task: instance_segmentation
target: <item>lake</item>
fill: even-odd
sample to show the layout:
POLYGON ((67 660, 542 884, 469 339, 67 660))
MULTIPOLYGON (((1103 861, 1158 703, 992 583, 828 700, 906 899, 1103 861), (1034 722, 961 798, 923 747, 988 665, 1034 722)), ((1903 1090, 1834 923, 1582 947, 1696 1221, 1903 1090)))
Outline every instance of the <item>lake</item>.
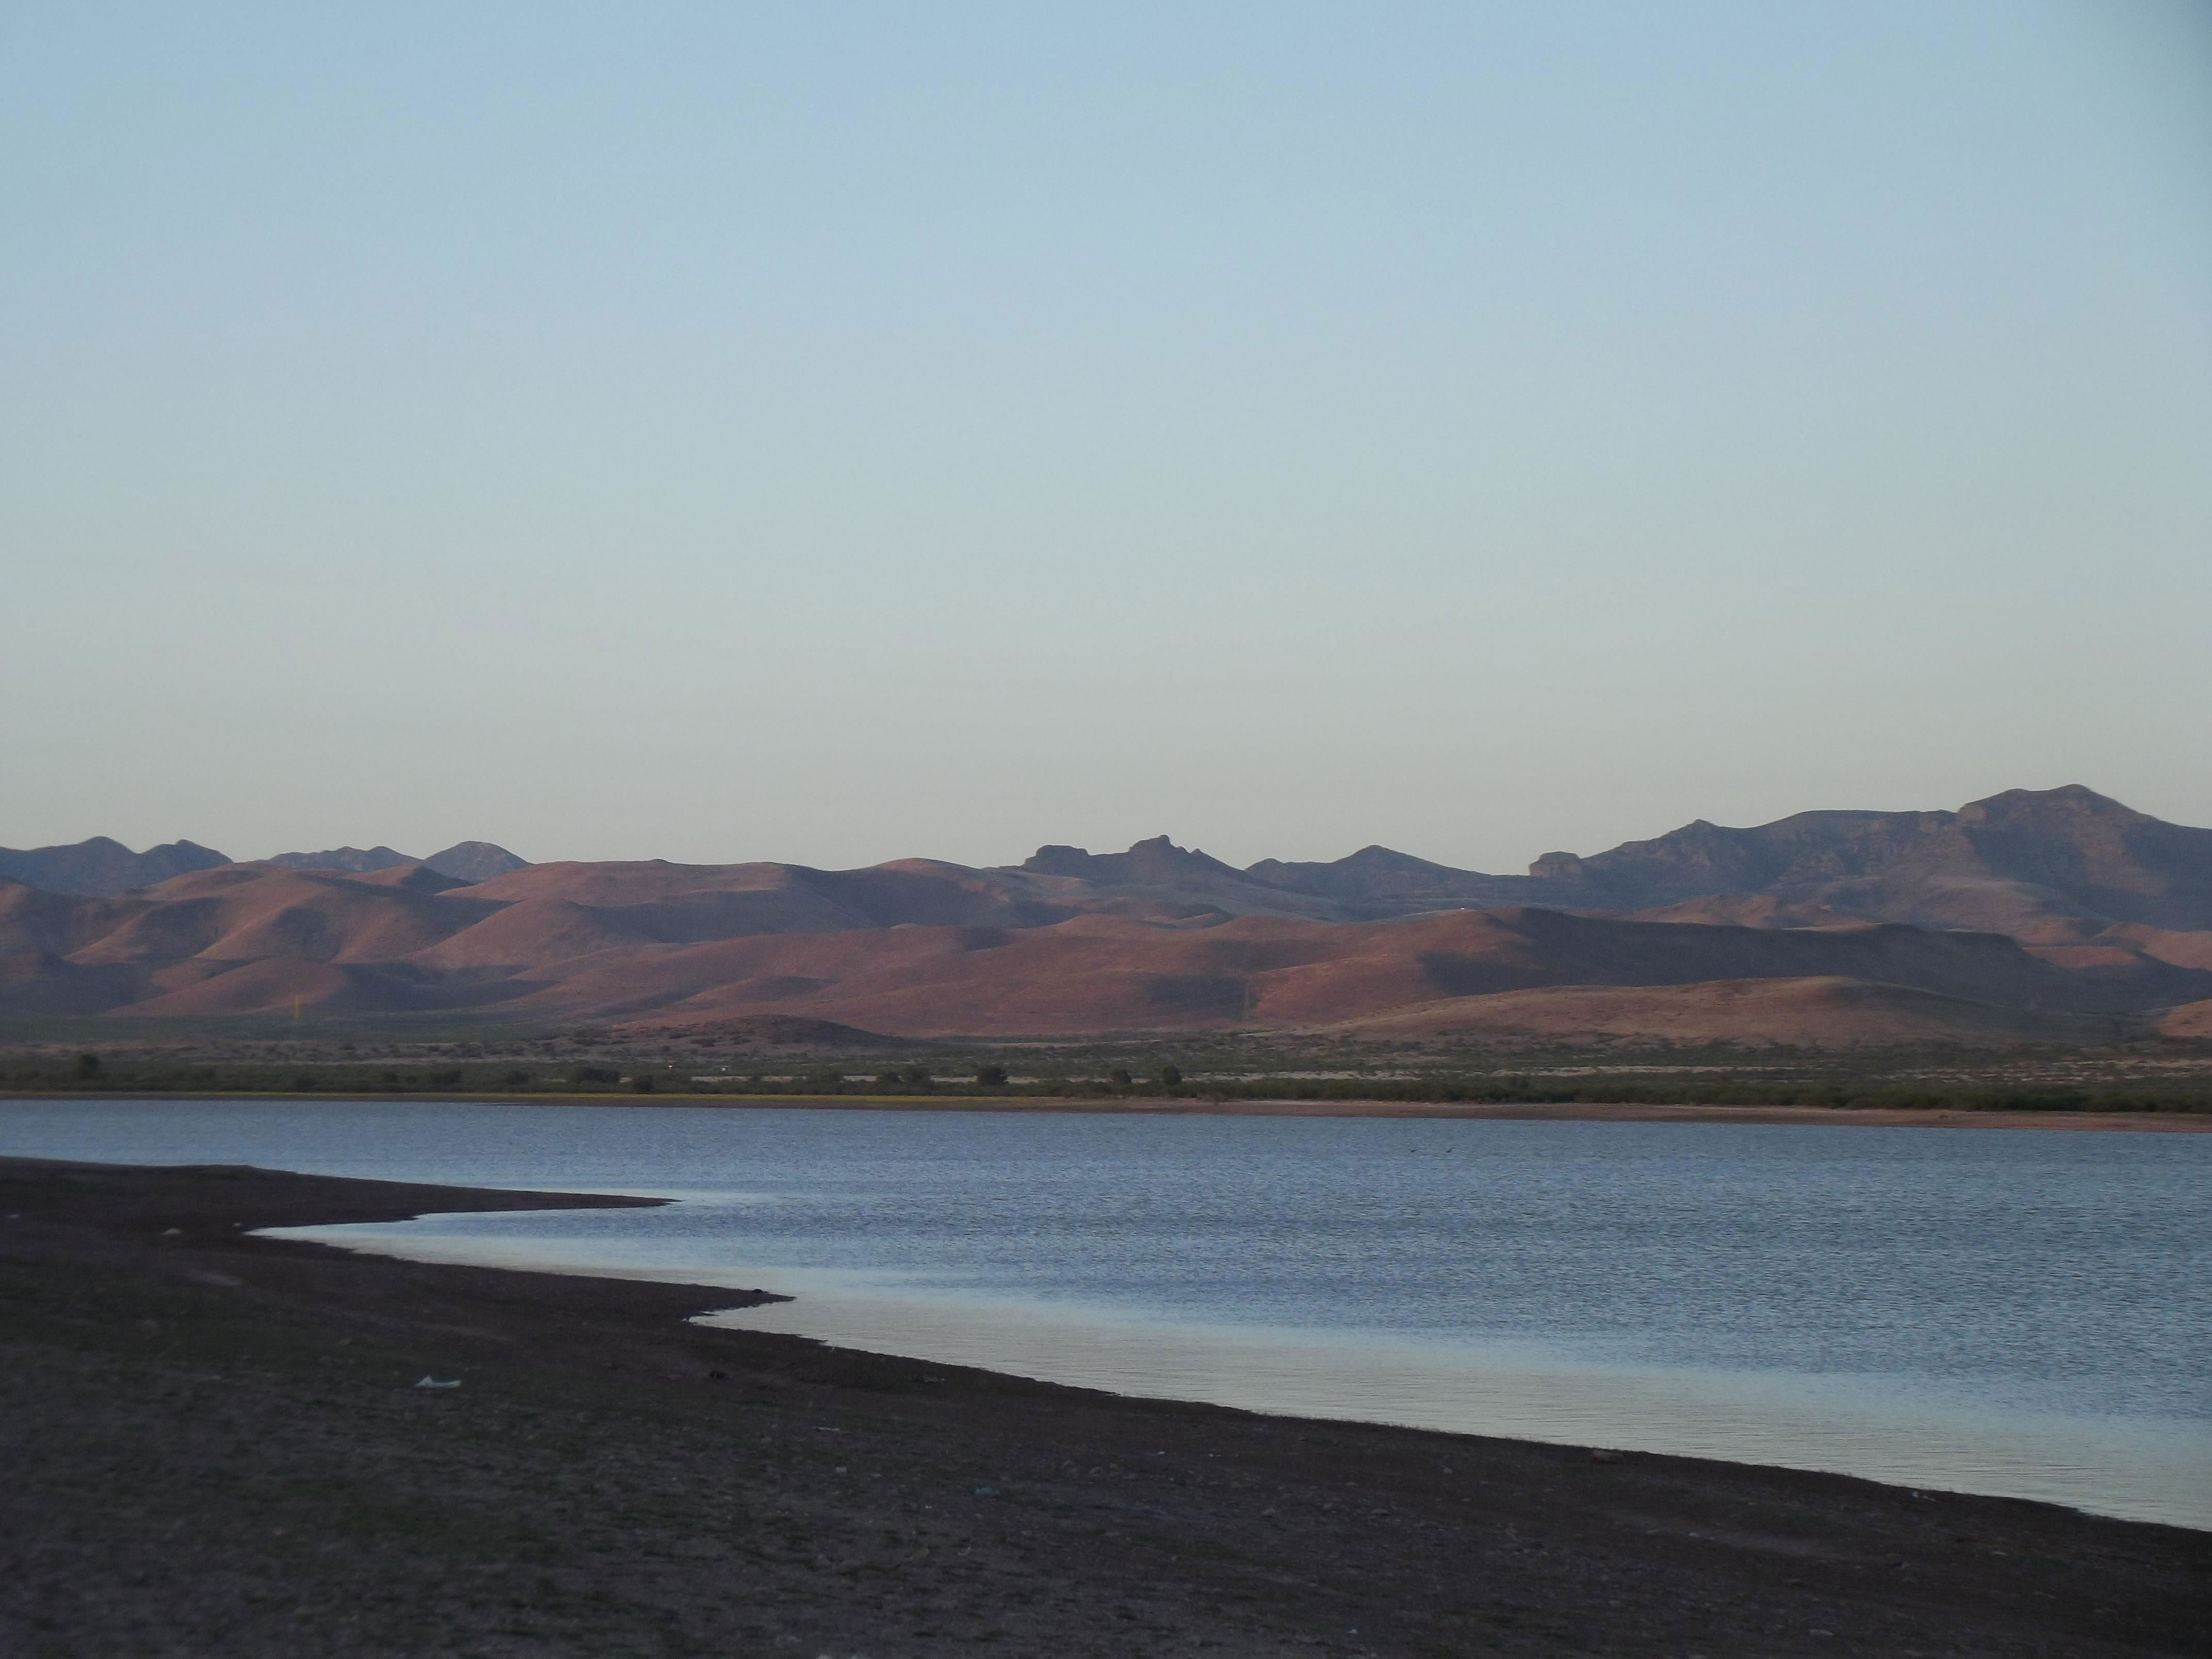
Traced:
POLYGON ((73 1101, 0 1102, 0 1153, 137 1163, 222 1162, 380 1179, 672 1196, 670 1207, 437 1217, 390 1225, 300 1230, 301 1236, 428 1259, 519 1265, 784 1291, 794 1302, 715 1318, 874 1349, 1121 1390, 1285 1411, 1843 1471, 1909 1485, 2041 1498, 2108 1514, 2212 1526, 2212 1136, 1680 1123, 1540 1122, 321 1102, 73 1101))

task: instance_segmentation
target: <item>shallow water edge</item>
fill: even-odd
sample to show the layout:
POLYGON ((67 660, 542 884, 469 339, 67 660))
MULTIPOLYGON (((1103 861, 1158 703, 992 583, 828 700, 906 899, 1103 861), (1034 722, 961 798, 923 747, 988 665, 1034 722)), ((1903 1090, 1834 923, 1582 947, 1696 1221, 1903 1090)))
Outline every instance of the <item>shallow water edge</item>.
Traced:
POLYGON ((2044 1416, 2036 1420, 1994 1419, 1896 1391, 1887 1401, 1863 1379, 1578 1364, 1534 1343, 1454 1347, 1383 1340, 1340 1340, 1312 1331, 1185 1324, 1075 1312, 1039 1302, 884 1293, 879 1276, 769 1265, 691 1269, 610 1266, 562 1256, 558 1245, 434 1231, 440 1217, 409 1223, 267 1230, 267 1235, 420 1261, 759 1290, 783 1300, 702 1316, 696 1322, 795 1335, 840 1348, 988 1370, 1134 1397, 1200 1402, 1276 1415, 1333 1419, 1839 1474, 1895 1486, 2047 1502, 2095 1514, 2212 1531, 2212 1439, 2187 1425, 2044 1416))

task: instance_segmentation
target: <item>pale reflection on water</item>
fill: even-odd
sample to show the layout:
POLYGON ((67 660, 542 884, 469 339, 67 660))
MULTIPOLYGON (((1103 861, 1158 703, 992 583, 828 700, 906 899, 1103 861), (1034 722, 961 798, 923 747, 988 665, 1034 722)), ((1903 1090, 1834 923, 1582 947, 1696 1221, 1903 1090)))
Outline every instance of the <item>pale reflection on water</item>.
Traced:
POLYGON ((2212 1136, 1848 1127, 1113 1116, 377 1102, 180 1102, 74 1099, 0 1101, 0 1152, 145 1163, 225 1163, 450 1185, 672 1195, 669 1206, 446 1216, 326 1236, 387 1251, 792 1292, 799 1301, 734 1319, 862 1347, 1151 1395, 1839 1470, 1907 1484, 2007 1493, 2212 1528, 2212 1136))
POLYGON ((1206 1401, 1256 1411, 1829 1471, 1911 1486, 2038 1499, 2123 1517, 2212 1529, 2212 1438, 2197 1424, 1966 1410, 1889 1378, 1580 1364, 1532 1343, 1449 1344, 1330 1338, 1306 1331, 1075 1316, 1061 1307, 1009 1298, 969 1301, 896 1285, 897 1274, 718 1265, 707 1272, 572 1259, 558 1243, 437 1231, 441 1217, 417 1222, 270 1231, 415 1260, 532 1268, 771 1291, 793 1301, 703 1315, 701 1323, 807 1336, 839 1347, 988 1370, 1137 1396, 1206 1401))

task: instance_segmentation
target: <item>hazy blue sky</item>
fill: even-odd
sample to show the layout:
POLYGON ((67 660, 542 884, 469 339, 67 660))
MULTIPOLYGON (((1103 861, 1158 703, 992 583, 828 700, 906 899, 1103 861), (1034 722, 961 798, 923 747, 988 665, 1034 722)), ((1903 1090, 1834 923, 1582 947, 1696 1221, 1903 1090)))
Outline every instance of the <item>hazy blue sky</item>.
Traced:
POLYGON ((1163 830, 1230 859, 1334 856, 1370 842, 1492 870, 1708 817, 1747 823, 1813 805, 1948 806, 2002 787, 2083 781, 2165 817, 2212 823, 2212 8, 2184 1, 1483 4, 325 5, 0 5, 0 843, 187 836, 240 855, 380 840, 417 852, 481 835, 533 857, 1011 860, 1048 839, 1111 848, 1163 830))

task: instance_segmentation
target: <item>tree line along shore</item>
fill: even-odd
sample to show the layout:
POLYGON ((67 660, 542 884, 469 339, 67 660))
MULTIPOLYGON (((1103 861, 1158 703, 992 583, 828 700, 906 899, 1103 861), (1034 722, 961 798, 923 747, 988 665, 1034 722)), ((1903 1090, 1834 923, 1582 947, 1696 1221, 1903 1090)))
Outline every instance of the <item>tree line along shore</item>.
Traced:
POLYGON ((582 1097, 943 1099, 1111 1102, 1141 1099, 1225 1106, 1252 1102, 1560 1106, 1568 1105, 1800 1107, 1883 1111, 2212 1115, 2212 1080, 2186 1072, 2172 1078, 2018 1082, 1996 1079, 1901 1081, 1881 1076, 1732 1076, 1720 1067, 1679 1068, 1666 1075, 1604 1074, 1591 1069, 1478 1073, 1439 1069, 1396 1075, 1212 1074, 1166 1061, 1146 1066, 1117 1063, 1081 1074, 1055 1069, 1021 1075, 997 1060, 952 1068, 914 1062, 859 1069, 819 1062, 792 1071, 699 1073, 665 1059, 544 1064, 115 1061, 88 1052, 0 1057, 0 1093, 172 1096, 255 1094, 334 1097, 582 1097))

